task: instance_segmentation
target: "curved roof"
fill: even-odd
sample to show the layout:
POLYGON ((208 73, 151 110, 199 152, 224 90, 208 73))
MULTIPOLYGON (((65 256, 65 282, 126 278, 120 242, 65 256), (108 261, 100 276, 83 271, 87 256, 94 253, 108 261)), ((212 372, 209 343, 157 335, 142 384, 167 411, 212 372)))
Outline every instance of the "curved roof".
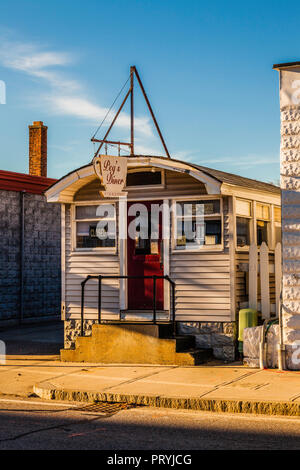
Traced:
MULTIPOLYGON (((208 194, 220 194, 222 184, 241 187, 253 190, 262 191, 279 195, 280 193, 280 188, 272 184, 213 169, 199 165, 183 161, 160 156, 154 156, 137 155, 127 157, 129 166, 145 165, 147 161, 150 165, 187 173, 206 184, 208 194)), ((89 163, 67 174, 50 186, 45 192, 46 196, 53 202, 57 202, 62 201, 61 195, 63 192, 63 200, 67 202, 71 201, 74 194, 83 186, 95 178, 95 175, 92 163, 89 163)))

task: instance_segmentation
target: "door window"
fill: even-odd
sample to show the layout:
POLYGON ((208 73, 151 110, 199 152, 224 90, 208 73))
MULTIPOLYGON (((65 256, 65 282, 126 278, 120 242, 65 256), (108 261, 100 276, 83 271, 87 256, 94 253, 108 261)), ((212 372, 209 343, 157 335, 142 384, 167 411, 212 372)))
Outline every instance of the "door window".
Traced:
MULTIPOLYGON (((152 255, 159 254, 159 242, 155 236, 159 233, 157 227, 153 234, 151 228, 151 210, 149 209, 146 215, 142 216, 147 218, 147 220, 141 220, 136 224, 135 245, 135 255, 152 255), (145 223, 147 229, 145 235, 145 230, 141 230, 141 223, 145 223), (144 236, 147 235, 147 238, 144 236)), ((141 214, 137 211, 137 217, 140 218, 141 214)))

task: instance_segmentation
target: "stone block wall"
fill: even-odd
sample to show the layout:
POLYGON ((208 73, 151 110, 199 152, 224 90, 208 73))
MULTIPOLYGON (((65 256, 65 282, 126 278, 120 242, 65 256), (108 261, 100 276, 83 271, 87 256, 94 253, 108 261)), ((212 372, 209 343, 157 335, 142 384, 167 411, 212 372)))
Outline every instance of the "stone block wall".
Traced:
MULTIPOLYGON (((258 368, 260 367, 260 347, 261 339, 263 332, 263 325, 260 326, 245 328, 243 334, 244 341, 243 346, 244 364, 249 367, 258 368)), ((278 354, 279 332, 279 324, 273 324, 267 331, 265 345, 265 353, 264 357, 266 361, 265 366, 269 368, 278 368, 278 354)))
MULTIPOLYGON (((60 206, 55 204, 47 204, 45 196, 25 193, 24 198, 24 258, 23 285, 24 305, 23 310, 24 322, 60 318, 61 291, 60 258, 60 206)), ((18 323, 20 312, 20 285, 21 265, 20 261, 21 249, 21 192, 0 190, 0 326, 18 323)))
POLYGON ((285 345, 287 366, 290 369, 300 369, 300 361, 293 361, 295 349, 300 346, 300 101, 297 105, 292 93, 296 90, 294 85, 300 78, 300 68, 281 72, 281 177, 282 199, 282 247, 283 251, 282 282, 283 306, 283 340, 285 345))
POLYGON ((216 359, 220 359, 227 362, 232 362, 235 360, 236 344, 236 322, 178 322, 178 334, 191 334, 195 336, 196 342, 196 347, 202 349, 213 349, 213 354, 216 359))
MULTIPOLYGON (((81 321, 73 319, 64 321, 64 349, 75 349, 76 338, 81 335, 81 321)), ((83 325, 84 332, 84 336, 91 336, 92 332, 92 328, 93 324, 98 323, 96 320, 84 320, 83 325)))
POLYGON ((0 191, 0 300, 0 327, 4 321, 9 321, 17 318, 20 308, 20 218, 20 193, 12 191, 0 191))

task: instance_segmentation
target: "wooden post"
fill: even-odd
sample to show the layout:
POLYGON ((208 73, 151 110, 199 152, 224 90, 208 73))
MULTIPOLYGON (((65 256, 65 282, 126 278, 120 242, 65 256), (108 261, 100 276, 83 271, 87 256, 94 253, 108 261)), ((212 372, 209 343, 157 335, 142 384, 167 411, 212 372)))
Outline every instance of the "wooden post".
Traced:
POLYGON ((131 103, 131 155, 134 155, 134 67, 130 67, 130 79, 131 87, 130 85, 131 93, 131 97, 130 95, 131 103))
POLYGON ((65 251, 66 243, 66 206, 65 204, 61 204, 61 320, 66 320, 66 313, 65 309, 66 297, 66 261, 65 257, 66 257, 65 251))
POLYGON ((281 255, 281 243, 277 243, 275 250, 275 288, 276 308, 276 315, 278 318, 279 314, 280 302, 281 282, 281 266, 282 262, 281 255))
POLYGON ((269 251, 268 247, 264 241, 260 248, 260 272, 261 294, 261 313, 263 319, 268 319, 270 316, 270 303, 269 280, 269 251))
MULTIPOLYGON (((127 200, 126 196, 119 198, 119 247, 120 271, 120 275, 127 275, 127 200)), ((127 310, 127 279, 120 279, 120 299, 119 297, 120 305, 120 310, 127 310)))
MULTIPOLYGON (((170 214, 169 199, 165 199, 163 202, 162 216, 163 228, 162 226, 163 259, 164 275, 169 277, 170 271, 170 225, 171 223, 170 214)), ((164 310, 170 310, 170 286, 168 281, 164 280, 164 310)), ((171 311, 170 313, 170 319, 171 317, 171 311)))
POLYGON ((249 250, 249 308, 257 309, 257 277, 258 273, 257 252, 257 245, 255 244, 251 244, 249 250))

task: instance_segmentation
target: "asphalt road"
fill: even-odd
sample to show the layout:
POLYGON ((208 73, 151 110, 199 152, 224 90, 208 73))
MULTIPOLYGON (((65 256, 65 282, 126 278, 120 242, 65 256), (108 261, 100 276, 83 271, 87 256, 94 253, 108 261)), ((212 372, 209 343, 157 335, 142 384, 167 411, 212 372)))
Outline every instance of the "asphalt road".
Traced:
POLYGON ((63 449, 90 450, 192 450, 217 449, 246 450, 300 450, 300 418, 271 417, 221 414, 148 408, 144 407, 120 411, 110 416, 98 412, 74 411, 74 404, 45 402, 37 398, 21 399, 0 397, 0 449, 28 449, 59 450, 63 449))

